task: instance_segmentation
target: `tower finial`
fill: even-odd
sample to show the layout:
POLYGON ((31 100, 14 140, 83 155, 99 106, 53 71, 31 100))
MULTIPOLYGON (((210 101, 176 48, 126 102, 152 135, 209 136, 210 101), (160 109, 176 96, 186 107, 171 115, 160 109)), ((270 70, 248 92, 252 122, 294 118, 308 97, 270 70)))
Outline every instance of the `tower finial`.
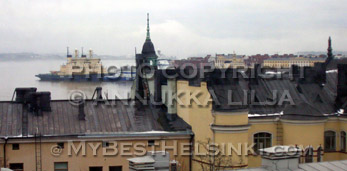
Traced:
POLYGON ((150 34, 149 21, 149 13, 147 13, 147 31, 146 40, 150 40, 150 34))

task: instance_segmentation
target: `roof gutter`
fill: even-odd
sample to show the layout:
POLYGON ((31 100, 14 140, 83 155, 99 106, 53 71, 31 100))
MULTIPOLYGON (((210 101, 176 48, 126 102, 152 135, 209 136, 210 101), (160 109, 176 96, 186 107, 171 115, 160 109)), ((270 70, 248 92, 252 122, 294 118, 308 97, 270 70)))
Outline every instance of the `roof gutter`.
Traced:
MULTIPOLYGON (((144 132, 124 132, 108 134, 107 133, 101 134, 74 134, 54 135, 43 135, 42 138, 50 138, 50 140, 55 141, 54 138, 63 138, 61 137, 72 139, 91 139, 112 138, 118 138, 125 139, 130 138, 132 139, 137 138, 144 139, 142 138, 155 137, 165 137, 169 138, 180 137, 187 139, 193 134, 190 130, 186 130, 188 131, 167 132, 163 131, 157 131, 159 132, 154 131, 144 132)), ((32 139, 35 137, 31 135, 28 136, 20 136, 4 137, 0 137, 1 139, 12 140, 23 140, 32 139)))

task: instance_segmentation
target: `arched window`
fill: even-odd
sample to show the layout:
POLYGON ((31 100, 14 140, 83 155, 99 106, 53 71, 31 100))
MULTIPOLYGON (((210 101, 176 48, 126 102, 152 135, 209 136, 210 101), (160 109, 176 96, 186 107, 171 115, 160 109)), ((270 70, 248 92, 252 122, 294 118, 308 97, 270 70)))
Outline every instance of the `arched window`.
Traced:
POLYGON ((313 148, 312 147, 308 147, 307 149, 306 147, 305 154, 305 163, 312 163, 313 161, 313 148))
POLYGON ((346 150, 346 132, 345 131, 341 131, 340 143, 341 147, 340 145, 341 148, 341 151, 345 152, 346 150))
POLYGON ((259 149, 271 147, 272 145, 272 135, 269 133, 263 132, 258 133, 254 134, 254 150, 256 152, 258 152, 259 149))
POLYGON ((324 136, 324 141, 325 145, 324 146, 325 148, 323 149, 327 152, 332 151, 336 151, 336 133, 333 131, 325 131, 324 136))

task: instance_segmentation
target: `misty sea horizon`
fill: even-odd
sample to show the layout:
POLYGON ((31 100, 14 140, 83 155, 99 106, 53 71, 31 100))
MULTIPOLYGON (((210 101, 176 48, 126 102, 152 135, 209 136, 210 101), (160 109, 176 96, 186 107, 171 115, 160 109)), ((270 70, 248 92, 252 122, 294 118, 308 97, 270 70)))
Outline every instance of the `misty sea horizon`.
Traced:
MULTIPOLYGON (((44 73, 48 73, 51 71, 55 71, 60 69, 60 65, 67 62, 64 60, 31 60, 27 61, 19 60, 13 61, 0 61, 0 72, 3 73, 0 79, 1 86, 0 91, 0 101, 11 101, 14 90, 18 87, 36 87, 38 91, 51 91, 51 98, 54 100, 60 100, 69 99, 72 92, 76 90, 81 91, 85 94, 87 98, 91 98, 96 87, 102 87, 104 95, 107 94, 110 99, 112 99, 116 96, 122 99, 126 99, 130 91, 132 85, 132 81, 104 82, 83 82, 61 81, 40 81, 39 78, 35 77, 36 74, 44 73)), ((135 65, 135 60, 126 59, 124 60, 101 60, 101 62, 105 67, 114 66, 119 67, 129 65, 135 65)))

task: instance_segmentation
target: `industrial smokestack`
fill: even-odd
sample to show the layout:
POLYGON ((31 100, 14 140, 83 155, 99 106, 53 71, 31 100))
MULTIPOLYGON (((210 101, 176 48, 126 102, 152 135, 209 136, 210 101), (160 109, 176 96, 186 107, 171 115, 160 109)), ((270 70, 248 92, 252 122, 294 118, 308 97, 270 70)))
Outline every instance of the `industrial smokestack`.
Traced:
POLYGON ((75 49, 75 58, 78 58, 78 51, 79 50, 75 49))
POLYGON ((84 58, 87 56, 83 53, 83 47, 81 47, 81 57, 84 58))
POLYGON ((93 58, 93 52, 91 48, 89 51, 89 58, 93 58))
POLYGON ((73 56, 69 54, 69 47, 67 47, 67 58, 71 58, 73 56))

